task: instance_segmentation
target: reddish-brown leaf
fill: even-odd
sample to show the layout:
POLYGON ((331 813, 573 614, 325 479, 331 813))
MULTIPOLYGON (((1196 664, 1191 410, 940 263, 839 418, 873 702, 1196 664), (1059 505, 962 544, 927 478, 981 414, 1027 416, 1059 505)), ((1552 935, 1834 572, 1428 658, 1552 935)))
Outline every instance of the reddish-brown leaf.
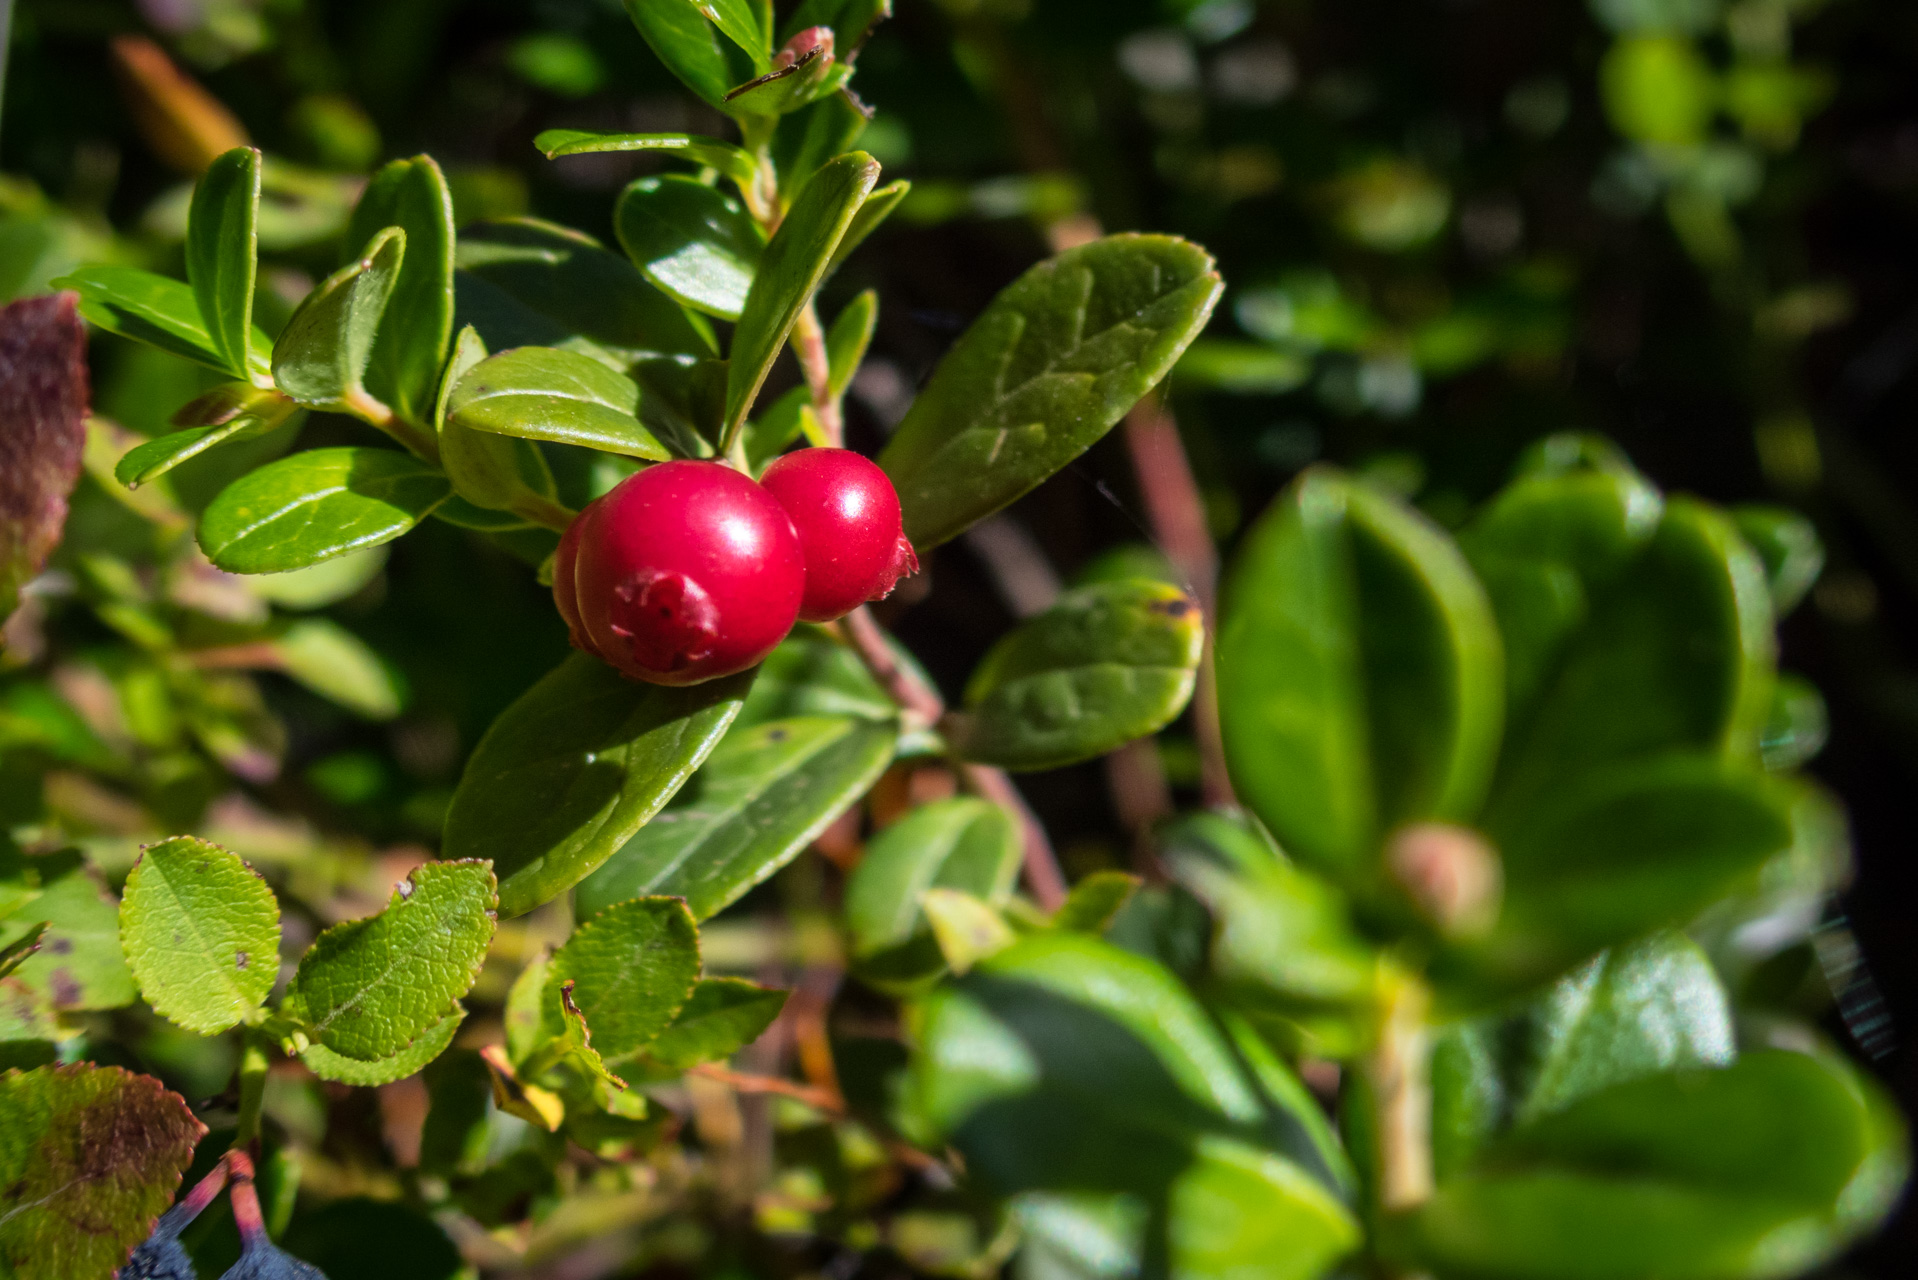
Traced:
POLYGON ((154 1079, 117 1068, 79 1064, 0 1073, 0 1273, 23 1280, 108 1280, 171 1202, 196 1145, 206 1130, 179 1096, 154 1079))
POLYGON ((22 300, 0 309, 0 620, 12 612, 20 587, 37 573, 59 539, 67 512, 67 500, 81 468, 89 394, 85 358, 85 332, 72 293, 22 300))

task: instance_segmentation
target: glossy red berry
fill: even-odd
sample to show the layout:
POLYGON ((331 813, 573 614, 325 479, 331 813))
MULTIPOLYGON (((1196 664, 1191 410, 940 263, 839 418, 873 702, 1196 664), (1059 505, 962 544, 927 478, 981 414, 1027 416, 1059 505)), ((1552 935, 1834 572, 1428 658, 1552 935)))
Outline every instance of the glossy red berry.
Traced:
POLYGON ((804 565, 791 521, 774 497, 748 477, 720 463, 682 460, 659 464, 634 474, 587 508, 567 531, 555 560, 555 601, 573 632, 575 644, 632 677, 658 684, 687 685, 743 670, 756 664, 786 636, 795 622, 804 586, 804 565))
POLYGON ((901 506, 894 487, 882 469, 862 455, 846 449, 816 447, 785 454, 773 462, 760 481, 791 517, 804 556, 806 579, 799 617, 817 623, 841 617, 864 603, 887 596, 900 578, 918 572, 917 556, 903 531, 901 506))

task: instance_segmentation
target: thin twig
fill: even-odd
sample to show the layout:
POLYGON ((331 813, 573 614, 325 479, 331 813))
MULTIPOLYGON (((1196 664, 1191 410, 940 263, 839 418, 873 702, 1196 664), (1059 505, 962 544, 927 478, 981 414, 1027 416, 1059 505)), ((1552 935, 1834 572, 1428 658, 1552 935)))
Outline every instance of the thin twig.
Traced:
POLYGON ((690 1068, 689 1073, 707 1078, 727 1086, 742 1094, 770 1094, 791 1097, 817 1109, 835 1115, 844 1114, 845 1103, 835 1092, 779 1077, 738 1072, 714 1063, 703 1063, 690 1068))
POLYGON ((812 405, 826 443, 832 447, 842 447, 844 433, 842 404, 831 388, 830 359, 824 331, 816 310, 816 300, 809 299, 799 314, 791 334, 791 341, 810 391, 812 405))
MULTIPOLYGON (((959 770, 968 787, 980 796, 1000 805, 1020 821, 1023 836, 1025 873, 1028 886, 1043 909, 1053 910, 1066 899, 1066 883, 1043 827, 1005 771, 987 766, 962 762, 959 770)), ((883 632, 868 609, 861 607, 840 622, 851 645, 888 696, 914 720, 929 728, 945 716, 943 697, 895 658, 883 632)))

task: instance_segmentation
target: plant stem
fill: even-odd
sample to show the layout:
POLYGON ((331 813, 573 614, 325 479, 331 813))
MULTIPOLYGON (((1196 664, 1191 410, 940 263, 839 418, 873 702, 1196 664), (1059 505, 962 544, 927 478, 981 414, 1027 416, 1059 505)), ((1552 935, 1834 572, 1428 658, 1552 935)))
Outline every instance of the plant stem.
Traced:
POLYGON ((249 1148, 258 1138, 264 1091, 270 1062, 267 1037, 257 1029, 249 1029, 245 1035, 238 1072, 239 1090, 239 1104, 235 1147, 249 1148))
POLYGON ((809 299, 801 311, 792 331, 791 341, 811 394, 812 405, 827 444, 832 447, 842 447, 844 434, 842 405, 830 386, 830 362, 823 328, 816 309, 816 299, 809 299))
MULTIPOLYGON (((1066 883, 1043 827, 1004 770, 968 762, 957 762, 961 776, 970 790, 1007 810, 1020 822, 1023 836, 1025 878, 1035 898, 1045 910, 1054 910, 1066 899, 1066 883)), ((864 606, 840 620, 845 635, 876 681, 911 720, 925 727, 935 725, 946 715, 942 696, 894 657, 883 631, 864 606)))
POLYGON ((1431 1141, 1429 993, 1419 978, 1395 972, 1382 983, 1383 991, 1374 1046, 1364 1064, 1373 1092, 1378 1150, 1378 1202, 1383 1211, 1394 1212, 1415 1208, 1431 1196, 1434 1181, 1431 1141))
POLYGON ((433 432, 398 415, 382 401, 361 389, 351 392, 343 407, 349 412, 389 435, 423 460, 438 466, 440 459, 438 440, 433 432))

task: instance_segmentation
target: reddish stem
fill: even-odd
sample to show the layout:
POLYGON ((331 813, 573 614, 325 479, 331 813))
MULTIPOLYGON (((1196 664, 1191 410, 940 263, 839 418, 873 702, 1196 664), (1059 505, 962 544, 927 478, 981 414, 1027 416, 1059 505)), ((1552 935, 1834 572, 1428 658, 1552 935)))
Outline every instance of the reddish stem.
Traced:
POLYGON ((254 1169, 250 1156, 237 1148, 228 1152, 226 1158, 232 1177, 230 1204, 245 1247, 249 1249, 268 1240, 262 1211, 254 1184, 254 1169))

